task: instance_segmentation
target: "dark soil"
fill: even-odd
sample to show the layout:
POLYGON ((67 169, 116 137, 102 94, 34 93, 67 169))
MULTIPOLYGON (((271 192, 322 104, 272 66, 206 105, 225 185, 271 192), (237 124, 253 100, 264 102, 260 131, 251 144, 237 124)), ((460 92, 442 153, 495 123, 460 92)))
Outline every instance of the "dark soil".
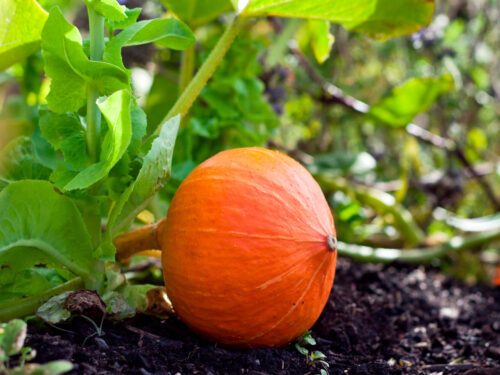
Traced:
MULTIPOLYGON (((323 352, 329 365, 328 374, 376 375, 381 374, 442 374, 491 375, 500 373, 500 288, 470 287, 451 279, 446 278, 437 270, 399 265, 391 266, 362 265, 344 259, 339 262, 332 295, 321 317, 311 331, 318 344, 307 348, 323 352)), ((75 320, 71 325, 62 327, 75 333, 68 333, 46 326, 31 324, 27 344, 38 351, 37 362, 43 362, 58 359, 68 359, 76 365, 71 374, 246 374, 319 374, 322 367, 317 363, 315 368, 293 345, 278 349, 235 350, 223 348, 200 339, 177 319, 162 320, 147 316, 139 316, 123 322, 105 322, 103 335, 99 338, 84 339, 95 331, 86 320, 75 320)))

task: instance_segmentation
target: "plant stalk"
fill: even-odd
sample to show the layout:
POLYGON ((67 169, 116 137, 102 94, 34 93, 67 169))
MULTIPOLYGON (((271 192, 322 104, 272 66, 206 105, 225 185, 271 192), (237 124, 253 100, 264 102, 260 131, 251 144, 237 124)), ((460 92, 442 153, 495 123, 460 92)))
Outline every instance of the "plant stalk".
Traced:
POLYGON ((146 225, 123 234, 114 239, 114 243, 116 247, 116 259, 121 262, 127 262, 132 256, 144 251, 155 250, 160 250, 161 246, 158 241, 158 236, 157 229, 163 225, 164 225, 165 219, 163 219, 156 223, 146 225))
MULTIPOLYGON (((101 121, 101 114, 96 102, 99 95, 98 91, 93 87, 89 86, 87 96, 87 126, 86 133, 87 149, 92 163, 96 162, 99 157, 99 145, 101 121)), ((104 17, 100 15, 91 8, 89 6, 88 11, 90 38, 90 59, 96 61, 101 61, 104 48, 104 17)))
POLYGON ((424 263, 443 256, 451 252, 457 252, 474 248, 500 238, 500 229, 493 231, 477 233, 465 236, 455 236, 448 241, 437 246, 422 248, 417 248, 406 250, 386 248, 376 248, 365 246, 345 243, 338 240, 337 249, 340 255, 347 256, 361 262, 369 262, 390 263, 396 261, 400 261, 410 263, 424 263))
POLYGON ((179 96, 182 94, 193 78, 195 61, 195 46, 193 43, 189 48, 182 52, 181 63, 180 75, 179 80, 179 96))
MULTIPOLYGON (((229 25, 226 30, 217 43, 194 77, 189 83, 186 88, 160 124, 164 123, 169 119, 179 114, 183 117, 188 111, 215 70, 228 50, 241 28, 245 19, 237 16, 233 20, 229 25)), ((154 133, 159 133, 161 127, 159 125, 154 133)))
POLYGON ((84 283, 82 277, 77 277, 75 278, 55 287, 36 295, 21 299, 5 303, 0 305, 0 322, 4 322, 16 318, 21 318, 29 315, 33 315, 39 307, 49 299, 54 296, 64 292, 82 289, 84 288, 84 283))
POLYGON ((292 39, 297 30, 300 25, 302 20, 293 18, 285 21, 287 22, 284 27, 280 29, 276 40, 273 44, 271 49, 267 53, 265 61, 265 64, 268 69, 279 63, 283 60, 288 48, 288 43, 290 39, 292 39))
POLYGON ((354 194, 355 198, 361 202, 371 207, 380 214, 391 214, 394 219, 394 224, 399 230, 404 239, 411 245, 422 243, 425 236, 423 232, 415 221, 410 212, 396 202, 395 198, 391 195, 382 191, 375 189, 349 184, 342 178, 329 175, 325 173, 319 173, 314 175, 315 178, 325 191, 331 192, 342 191, 347 194, 354 194))

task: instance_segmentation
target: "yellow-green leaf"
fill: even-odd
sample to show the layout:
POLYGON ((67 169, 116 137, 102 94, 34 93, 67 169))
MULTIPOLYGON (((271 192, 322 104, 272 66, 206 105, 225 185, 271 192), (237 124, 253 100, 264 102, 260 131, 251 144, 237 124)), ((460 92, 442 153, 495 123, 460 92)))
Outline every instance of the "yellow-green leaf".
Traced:
POLYGON ((20 61, 40 49, 41 33, 48 15, 35 0, 2 0, 0 3, 0 71, 4 70, 13 64, 20 61))
POLYGON ((341 24, 349 29, 363 32, 380 39, 411 33, 428 24, 431 20, 434 8, 434 0, 353 0, 349 1, 343 0, 287 0, 252 0, 244 7, 247 0, 233 0, 233 4, 237 10, 242 10, 242 14, 248 16, 272 16, 305 18, 325 20, 341 24))
POLYGON ((312 49, 314 54, 317 61, 321 64, 329 57, 330 53, 334 40, 334 36, 330 32, 330 22, 322 20, 308 20, 308 25, 310 33, 310 40, 312 49))
POLYGON ((432 77, 416 78, 409 80, 400 86, 395 88, 390 95, 383 99, 375 105, 371 107, 369 115, 381 122, 391 126, 398 127, 404 126, 411 122, 415 116, 419 113, 427 111, 439 96, 449 91, 453 88, 453 79, 449 73, 437 78, 432 77))
POLYGON ((215 1, 209 0, 184 0, 180 1, 176 0, 161 0, 164 5, 180 19, 185 22, 191 27, 195 28, 208 22, 221 14, 231 10, 231 2, 228 0, 219 0, 215 1))

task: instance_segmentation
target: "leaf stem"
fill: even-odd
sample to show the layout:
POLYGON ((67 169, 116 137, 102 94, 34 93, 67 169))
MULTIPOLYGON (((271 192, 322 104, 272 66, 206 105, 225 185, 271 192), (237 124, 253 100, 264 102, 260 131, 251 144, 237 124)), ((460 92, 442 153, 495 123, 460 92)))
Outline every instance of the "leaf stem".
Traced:
POLYGON ((281 62, 286 54, 288 47, 288 43, 290 39, 292 39, 297 30, 300 25, 302 20, 293 18, 286 21, 285 26, 280 28, 276 41, 272 45, 268 51, 265 60, 265 64, 268 69, 281 62))
POLYGON ((193 43, 189 48, 182 52, 180 73, 179 82, 179 95, 181 95, 188 85, 192 79, 194 73, 195 51, 195 46, 193 43))
POLYGON ((79 265, 75 262, 73 262, 70 256, 66 256, 59 251, 50 244, 45 241, 41 239, 35 238, 29 239, 18 239, 18 240, 0 248, 0 253, 11 249, 20 248, 34 248, 38 249, 42 251, 46 254, 59 262, 63 265, 69 270, 75 274, 83 278, 87 281, 93 281, 93 276, 89 270, 79 265))
POLYGON ((78 290, 84 288, 84 283, 82 277, 77 277, 71 280, 70 280, 65 283, 33 296, 5 303, 0 305, 0 322, 4 322, 15 318, 19 318, 34 314, 38 308, 40 306, 53 296, 68 291, 78 290))
MULTIPOLYGON (((99 155, 99 145, 101 118, 100 111, 96 103, 99 94, 96 88, 89 86, 87 96, 87 128, 86 132, 87 148, 92 163, 97 162, 99 155)), ((90 38, 90 59, 96 61, 101 61, 104 48, 104 17, 100 15, 91 8, 89 6, 88 11, 90 38)))
POLYGON ((347 256, 359 261, 366 262, 373 262, 388 263, 396 261, 401 261, 411 263, 419 263, 428 262, 432 260, 443 256, 451 252, 457 252, 477 247, 500 238, 500 229, 497 230, 472 234, 465 236, 455 236, 448 241, 437 246, 422 248, 416 248, 407 250, 388 248, 376 248, 360 245, 350 244, 338 241, 337 248, 340 255, 347 256))
MULTIPOLYGON (((164 124, 167 120, 179 114, 183 117, 187 112, 200 93, 203 88, 219 64, 226 53, 243 25, 245 18, 236 16, 229 25, 224 33, 218 41, 216 45, 202 65, 194 77, 165 117, 159 124, 164 124)), ((161 127, 159 125, 154 133, 159 133, 161 127)))
POLYGON ((314 174, 315 178, 325 191, 330 192, 341 191, 347 194, 354 194, 355 198, 361 202, 371 207, 380 214, 391 214, 394 220, 394 224, 399 230, 401 234, 409 244, 413 245, 418 244, 423 242, 425 235, 416 222, 410 212, 400 205, 392 195, 376 189, 350 184, 343 178, 323 173, 314 174))

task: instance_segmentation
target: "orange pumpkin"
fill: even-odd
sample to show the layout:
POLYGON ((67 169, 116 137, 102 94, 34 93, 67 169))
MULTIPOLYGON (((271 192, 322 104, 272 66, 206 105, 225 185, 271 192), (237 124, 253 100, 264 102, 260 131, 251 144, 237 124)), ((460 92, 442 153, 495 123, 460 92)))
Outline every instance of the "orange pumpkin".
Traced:
POLYGON ((162 259, 167 293, 179 317, 194 331, 207 338, 228 346, 241 347, 274 347, 286 344, 310 328, 318 318, 328 298, 334 278, 336 259, 334 225, 330 209, 320 188, 308 171, 293 159, 281 153, 260 148, 242 148, 221 152, 195 168, 180 186, 170 205, 165 223, 158 226, 156 233, 158 242, 163 250, 162 259))

